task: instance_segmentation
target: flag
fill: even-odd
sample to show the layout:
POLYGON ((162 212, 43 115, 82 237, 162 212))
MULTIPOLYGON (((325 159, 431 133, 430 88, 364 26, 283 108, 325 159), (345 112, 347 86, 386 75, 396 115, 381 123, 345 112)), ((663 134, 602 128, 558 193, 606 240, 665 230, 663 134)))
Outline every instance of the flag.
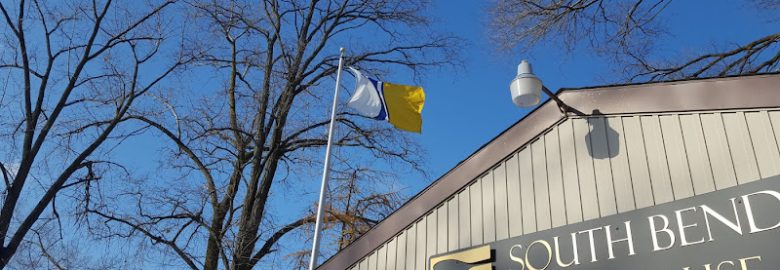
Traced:
POLYGON ((348 106, 354 109, 361 115, 379 120, 387 120, 395 127, 402 130, 421 133, 422 127, 422 121, 421 114, 425 99, 425 94, 422 87, 403 85, 379 81, 364 76, 356 69, 349 67, 351 71, 356 77, 356 89, 348 103, 348 106))

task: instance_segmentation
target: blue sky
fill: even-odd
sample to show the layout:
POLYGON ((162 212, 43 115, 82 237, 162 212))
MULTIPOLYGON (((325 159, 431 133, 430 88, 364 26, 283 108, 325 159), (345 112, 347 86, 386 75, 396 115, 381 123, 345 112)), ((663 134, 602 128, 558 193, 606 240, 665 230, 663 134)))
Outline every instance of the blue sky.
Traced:
MULTIPOLYGON (((463 52, 466 69, 457 71, 445 70, 428 75, 423 81, 427 97, 423 115, 425 132, 417 137, 428 153, 428 171, 433 181, 439 177, 475 151, 481 146, 527 114, 531 110, 515 107, 510 99, 508 85, 516 73, 516 65, 523 59, 528 59, 532 64, 535 72, 551 90, 601 85, 619 82, 622 77, 614 73, 606 59, 596 56, 584 49, 576 49, 568 54, 561 44, 539 44, 527 54, 499 52, 498 47, 490 42, 487 27, 490 19, 486 11, 489 2, 485 1, 454 0, 450 1, 435 1, 430 11, 436 21, 434 26, 438 29, 456 34, 467 41, 468 45, 463 52)), ((671 36, 658 43, 663 45, 662 53, 668 56, 684 54, 715 46, 725 46, 745 43, 776 31, 780 22, 768 20, 769 11, 760 11, 744 1, 713 0, 709 1, 673 1, 661 19, 668 27, 671 36)), ((405 180, 409 194, 415 194, 431 182, 405 180)))

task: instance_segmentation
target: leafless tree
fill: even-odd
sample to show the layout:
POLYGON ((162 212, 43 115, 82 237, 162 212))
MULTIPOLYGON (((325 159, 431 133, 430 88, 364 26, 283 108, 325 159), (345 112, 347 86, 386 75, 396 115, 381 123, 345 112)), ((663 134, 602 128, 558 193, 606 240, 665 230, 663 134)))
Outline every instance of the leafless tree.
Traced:
POLYGON ((38 225, 48 224, 51 219, 60 224, 61 208, 73 210, 73 201, 63 194, 76 190, 88 193, 100 180, 100 172, 114 164, 106 159, 111 147, 135 131, 123 128, 120 124, 132 111, 135 104, 142 103, 144 95, 156 89, 166 77, 187 61, 172 51, 173 60, 161 56, 160 49, 168 45, 169 38, 160 16, 173 6, 174 1, 138 2, 130 6, 125 3, 114 3, 110 0, 102 1, 18 1, 0 1, 2 15, 0 69, 3 77, 0 95, 0 167, 3 179, 2 208, 0 212, 0 268, 6 267, 22 245, 38 242, 34 233, 38 225), (48 209, 52 214, 44 213, 48 209))
MULTIPOLYGON (((676 55, 671 59, 656 57, 657 40, 669 33, 663 22, 663 15, 671 6, 672 0, 639 0, 625 1, 603 0, 499 0, 492 9, 494 39, 505 49, 520 48, 526 50, 542 41, 565 45, 568 49, 584 44, 590 50, 602 55, 610 57, 627 77, 628 81, 649 81, 770 72, 776 72, 780 63, 780 32, 770 33, 743 44, 716 47, 712 49, 703 48, 695 53, 682 56, 676 55)), ((776 11, 780 6, 779 2, 774 0, 752 0, 747 2, 757 8, 776 11)))
POLYGON ((91 250, 95 249, 89 245, 94 245, 95 242, 87 241, 83 241, 77 238, 64 239, 61 235, 59 225, 52 219, 40 222, 35 228, 31 230, 31 234, 20 247, 11 264, 7 265, 7 269, 17 269, 21 270, 32 269, 54 269, 58 270, 73 269, 96 270, 119 270, 135 268, 136 266, 122 254, 91 254, 91 250))
MULTIPOLYGON (((331 221, 324 224, 324 234, 333 240, 329 245, 341 249, 353 242, 377 224, 398 207, 405 199, 396 188, 386 188, 388 183, 382 182, 394 182, 392 173, 383 173, 371 168, 351 168, 346 171, 338 172, 336 177, 332 179, 328 193, 330 202, 326 211, 331 221), (387 179, 382 181, 376 179, 387 179)), ((289 269, 308 269, 310 252, 310 245, 297 249, 293 248, 284 258, 289 269)), ((297 240, 301 242, 310 243, 313 237, 314 223, 308 222, 286 238, 297 240)), ((314 217, 315 209, 313 204, 308 213, 309 220, 314 217)))
MULTIPOLYGON (((313 211, 304 211, 297 220, 279 222, 295 213, 273 214, 271 202, 284 204, 301 198, 294 187, 304 185, 317 187, 322 149, 326 142, 326 129, 340 45, 349 48, 345 63, 375 74, 390 66, 404 67, 415 74, 425 69, 453 63, 457 39, 433 33, 422 13, 427 4, 423 1, 266 0, 262 1, 192 1, 187 23, 192 32, 185 45, 198 59, 199 66, 188 77, 192 93, 158 96, 164 106, 150 107, 142 113, 131 113, 126 117, 141 125, 148 126, 167 143, 165 164, 154 181, 145 181, 100 200, 92 200, 89 210, 96 222, 91 222, 94 233, 108 237, 145 239, 155 244, 162 253, 178 259, 181 264, 192 269, 251 269, 279 250, 280 239, 314 223, 313 211)), ((414 141, 383 123, 360 117, 342 109, 337 118, 338 130, 334 142, 337 147, 335 170, 348 179, 356 163, 382 163, 404 168, 420 168, 420 151, 414 141)), ((350 190, 336 194, 351 194, 355 197, 333 196, 333 201, 345 199, 343 203, 328 207, 326 220, 331 228, 349 231, 343 241, 349 241, 397 205, 396 194, 387 190, 368 192, 357 187, 370 184, 359 180, 350 190)))

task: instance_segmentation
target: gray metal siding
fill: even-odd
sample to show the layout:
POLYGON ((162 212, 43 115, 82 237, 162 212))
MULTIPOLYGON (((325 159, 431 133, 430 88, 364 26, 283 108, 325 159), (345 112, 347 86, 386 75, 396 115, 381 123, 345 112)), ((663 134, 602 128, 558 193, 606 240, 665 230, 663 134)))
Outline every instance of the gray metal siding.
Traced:
POLYGON ((685 148, 688 159, 691 176, 693 184, 693 190, 695 194, 699 194, 715 190, 715 183, 711 167, 711 162, 709 157, 700 116, 698 115, 680 115, 680 123, 684 140, 685 148))
POLYGON ((459 216, 458 217, 458 221, 459 241, 458 248, 463 248, 467 247, 471 245, 470 234, 470 207, 469 188, 467 187, 458 194, 458 204, 457 204, 459 216))
POLYGON ((744 113, 740 112, 734 112, 732 113, 723 113, 722 117, 728 141, 732 156, 738 183, 742 184, 754 181, 760 178, 755 155, 750 136, 747 127, 744 113))
POLYGON ((424 269, 426 264, 426 236, 427 238, 426 229, 426 218, 422 218, 421 220, 417 222, 416 227, 416 238, 415 257, 414 261, 415 263, 413 269, 424 269))
POLYGON ((397 261, 397 250, 398 250, 397 246, 398 238, 394 238, 386 245, 387 249, 387 253, 386 262, 387 264, 385 269, 390 270, 395 270, 397 269, 396 265, 397 261))
POLYGON ((520 195, 522 202, 522 210, 523 230, 526 234, 536 232, 536 225, 534 189, 532 164, 531 157, 531 151, 529 147, 527 147, 518 154, 519 169, 520 177, 520 195))
POLYGON ((565 198, 563 184, 561 158, 558 129, 553 129, 545 135, 545 153, 547 168, 547 174, 550 208, 551 227, 558 227, 567 224, 565 198))
POLYGON ((447 251, 448 245, 447 241, 448 237, 448 218, 447 214, 448 210, 448 206, 445 202, 437 208, 437 233, 436 254, 443 253, 447 251))
POLYGON ((571 119, 574 130, 575 151, 576 159, 576 165, 578 172, 581 200, 581 205, 583 213, 583 220, 591 220, 599 217, 599 200, 597 196, 597 191, 596 180, 594 170, 594 164, 593 159, 590 154, 590 142, 586 138, 590 131, 587 119, 571 119))
POLYGON ((617 212, 622 213, 636 209, 636 202, 629 164, 629 160, 626 148, 626 139, 622 117, 612 117, 607 119, 606 125, 617 131, 607 133, 607 140, 611 166, 617 212))
POLYGON ((494 242, 496 239, 495 229, 496 225, 495 206, 494 181, 493 172, 491 171, 481 179, 482 201, 482 211, 483 215, 482 220, 483 242, 487 243, 490 242, 494 242))
POLYGON ((409 228, 405 230, 407 242, 407 245, 405 259, 405 269, 412 270, 417 269, 415 265, 416 259, 415 261, 416 247, 416 236, 417 224, 414 224, 409 228))
POLYGON ((574 223, 633 210, 721 189, 780 174, 780 111, 756 110, 648 115, 619 115, 569 119, 558 124, 480 176, 458 193, 454 195, 350 269, 424 269, 431 255, 574 223))
POLYGON ((523 223, 522 218, 523 216, 520 192, 520 179, 517 154, 512 156, 504 162, 506 173, 507 187, 506 191, 507 195, 508 218, 509 237, 515 237, 523 234, 523 223))
MULTIPOLYGON (((502 163, 493 171, 494 181, 494 186, 495 198, 494 202, 495 206, 495 216, 496 220, 495 224, 496 228, 496 239, 505 239, 509 237, 509 221, 508 204, 509 202, 507 190, 506 163, 502 163)), ((514 196, 517 194, 511 194, 514 196)))
POLYGON ((459 197, 457 195, 450 199, 447 205, 448 218, 446 223, 448 231, 447 244, 447 251, 452 251, 458 249, 459 239, 459 211, 458 207, 459 197))
POLYGON ((715 113, 699 114, 704 132, 705 140, 705 144, 707 148, 715 181, 715 185, 716 189, 721 189, 731 187, 737 185, 735 169, 732 159, 729 145, 726 136, 723 120, 721 114, 715 113))
POLYGON ((561 156, 562 164, 563 185, 564 189, 566 207, 567 223, 576 223, 583 221, 583 212, 580 193, 580 181, 578 176, 577 161, 577 156, 575 148, 574 129, 571 121, 567 121, 560 124, 557 129, 559 134, 561 156))
POLYGON ((593 160, 596 182, 596 186, 600 216, 608 216, 617 213, 617 209, 610 161, 609 156, 608 137, 608 128, 604 117, 594 117, 587 119, 590 126, 590 131, 585 138, 590 140, 591 156, 593 160))
POLYGON ((641 119, 643 135, 645 142, 646 148, 645 148, 653 193, 655 203, 658 204, 674 201, 674 197, 669 170, 669 165, 666 157, 665 146, 661 129, 660 121, 658 116, 643 116, 639 118, 641 119))
POLYGON ((403 270, 407 269, 407 236, 409 233, 408 229, 402 232, 398 235, 397 240, 398 241, 396 247, 397 248, 396 253, 396 270, 403 270))

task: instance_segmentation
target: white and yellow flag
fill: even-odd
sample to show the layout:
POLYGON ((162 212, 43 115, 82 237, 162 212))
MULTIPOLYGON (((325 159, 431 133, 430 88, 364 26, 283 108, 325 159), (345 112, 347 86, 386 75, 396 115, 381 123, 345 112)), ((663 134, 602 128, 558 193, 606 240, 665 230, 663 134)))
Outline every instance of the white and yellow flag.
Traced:
POLYGON ((396 84, 376 80, 363 76, 361 72, 351 67, 350 68, 351 72, 356 76, 356 88, 354 93, 348 103, 348 106, 354 109, 361 115, 379 120, 387 120, 395 127, 402 130, 421 133, 422 129, 422 119, 421 114, 424 104, 425 98, 425 94, 422 87, 396 84))

